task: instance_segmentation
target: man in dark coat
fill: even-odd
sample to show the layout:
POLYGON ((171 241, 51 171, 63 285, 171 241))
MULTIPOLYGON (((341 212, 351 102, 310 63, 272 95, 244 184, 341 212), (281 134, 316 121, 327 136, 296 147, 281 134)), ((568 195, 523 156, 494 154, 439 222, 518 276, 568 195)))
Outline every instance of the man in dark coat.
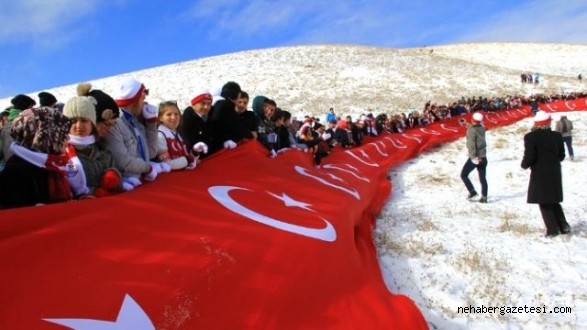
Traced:
POLYGON ((212 129, 212 143, 211 150, 215 151, 223 148, 228 149, 236 148, 238 143, 242 140, 249 139, 253 139, 252 133, 245 125, 239 116, 236 110, 236 102, 240 96, 241 88, 238 83, 230 81, 225 84, 222 88, 221 95, 224 99, 215 104, 211 112, 209 121, 212 129))
POLYGON ((562 137, 560 133, 552 131, 550 127, 551 119, 550 115, 543 111, 539 111, 534 118, 534 125, 531 132, 524 136, 524 143, 525 147, 523 159, 520 166, 524 169, 531 168, 531 172, 527 198, 527 203, 539 204, 540 209, 547 231, 546 236, 551 237, 556 236, 561 233, 566 234, 570 233, 570 227, 565 218, 563 210, 560 204, 563 200, 563 193, 561 167, 560 162, 564 160, 565 156, 564 146, 562 137))

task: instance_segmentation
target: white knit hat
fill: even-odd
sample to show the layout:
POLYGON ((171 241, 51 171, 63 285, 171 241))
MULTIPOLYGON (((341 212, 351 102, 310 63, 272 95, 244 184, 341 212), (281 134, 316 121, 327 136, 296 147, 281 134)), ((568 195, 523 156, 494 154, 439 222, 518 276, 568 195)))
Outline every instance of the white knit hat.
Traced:
POLYGON ((472 117, 473 120, 479 122, 483 121, 483 114, 479 112, 475 112, 472 117))
POLYGON ((64 106, 63 113, 66 116, 72 119, 75 118, 85 118, 90 120, 94 126, 96 123, 96 114, 95 107, 97 103, 93 97, 80 96, 76 96, 68 100, 64 106))
POLYGON ((126 78, 121 84, 118 90, 114 93, 114 98, 118 106, 122 107, 127 106, 134 103, 138 100, 141 95, 141 92, 146 88, 143 84, 137 80, 133 78, 126 78))

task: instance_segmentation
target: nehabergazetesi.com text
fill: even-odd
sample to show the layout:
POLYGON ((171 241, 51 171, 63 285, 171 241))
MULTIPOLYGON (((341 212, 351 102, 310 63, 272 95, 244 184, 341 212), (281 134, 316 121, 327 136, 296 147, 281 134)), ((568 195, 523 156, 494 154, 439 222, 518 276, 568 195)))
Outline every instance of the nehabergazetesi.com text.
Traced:
POLYGON ((495 314, 499 313, 500 315, 513 314, 538 314, 542 313, 559 314, 572 314, 572 307, 561 307, 547 308, 546 305, 540 306, 483 306, 485 305, 478 306, 474 306, 470 305, 465 307, 457 307, 457 313, 468 314, 495 314))

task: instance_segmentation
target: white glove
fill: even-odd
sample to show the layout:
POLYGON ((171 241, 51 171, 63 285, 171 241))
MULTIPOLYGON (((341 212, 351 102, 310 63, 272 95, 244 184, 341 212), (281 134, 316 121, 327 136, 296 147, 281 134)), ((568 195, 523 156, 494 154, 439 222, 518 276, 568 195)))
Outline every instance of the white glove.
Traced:
POLYGON ((135 187, 131 184, 127 182, 123 182, 122 185, 122 189, 125 191, 130 191, 134 189, 135 187))
POLYGON ((131 185, 134 187, 136 187, 142 185, 142 183, 139 178, 135 177, 124 177, 123 180, 123 182, 131 185))
POLYGON ((226 140, 228 141, 225 141, 223 145, 225 147, 223 148, 229 149, 233 149, 237 147, 237 145, 234 141, 230 140, 226 140))
POLYGON ((192 148, 194 152, 202 153, 207 154, 208 150, 208 146, 203 142, 197 142, 192 148))
POLYGON ((124 177, 123 180, 122 185, 122 189, 125 191, 130 191, 137 187, 138 186, 142 185, 142 182, 136 177, 124 177))
POLYGON ((331 138, 331 134, 327 133, 323 133, 321 138, 325 141, 331 138))
POLYGON ((161 162, 159 163, 158 163, 161 168, 163 173, 167 173, 171 172, 171 167, 169 163, 165 162, 161 162))
POLYGON ((471 162, 476 165, 478 165, 480 162, 480 158, 476 157, 472 158, 471 157, 471 162))
POLYGON ((267 139, 269 143, 276 143, 277 139, 277 134, 275 133, 270 133, 267 135, 267 139))
POLYGON ((188 164, 185 168, 185 170, 191 170, 195 169, 197 165, 197 161, 193 161, 192 163, 188 163, 188 164))
POLYGON ((271 149, 270 156, 270 158, 275 158, 277 156, 277 152, 275 150, 271 149))
POLYGON ((155 166, 151 165, 151 168, 149 172, 145 174, 144 175, 145 180, 149 181, 153 181, 156 179, 158 172, 156 167, 160 168, 159 166, 155 166))
POLYGON ((148 121, 155 121, 157 120, 158 110, 156 106, 146 103, 144 103, 142 111, 142 115, 145 120, 148 121))
POLYGON ((162 163, 159 163, 150 161, 149 164, 150 164, 152 169, 156 171, 157 173, 158 174, 163 172, 163 168, 161 166, 162 163))

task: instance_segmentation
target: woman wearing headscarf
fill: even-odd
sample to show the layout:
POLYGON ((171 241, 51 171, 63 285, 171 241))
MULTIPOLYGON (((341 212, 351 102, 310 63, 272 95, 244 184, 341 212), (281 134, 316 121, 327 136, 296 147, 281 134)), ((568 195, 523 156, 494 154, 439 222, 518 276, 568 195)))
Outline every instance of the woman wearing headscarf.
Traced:
POLYGON ((71 119, 58 112, 48 108, 32 108, 20 112, 13 120, 10 133, 13 140, 10 149, 13 155, 6 163, 6 167, 0 174, 0 208, 29 206, 68 201, 74 198, 68 182, 67 177, 75 176, 78 172, 76 168, 69 160, 65 152, 71 123, 71 119))

